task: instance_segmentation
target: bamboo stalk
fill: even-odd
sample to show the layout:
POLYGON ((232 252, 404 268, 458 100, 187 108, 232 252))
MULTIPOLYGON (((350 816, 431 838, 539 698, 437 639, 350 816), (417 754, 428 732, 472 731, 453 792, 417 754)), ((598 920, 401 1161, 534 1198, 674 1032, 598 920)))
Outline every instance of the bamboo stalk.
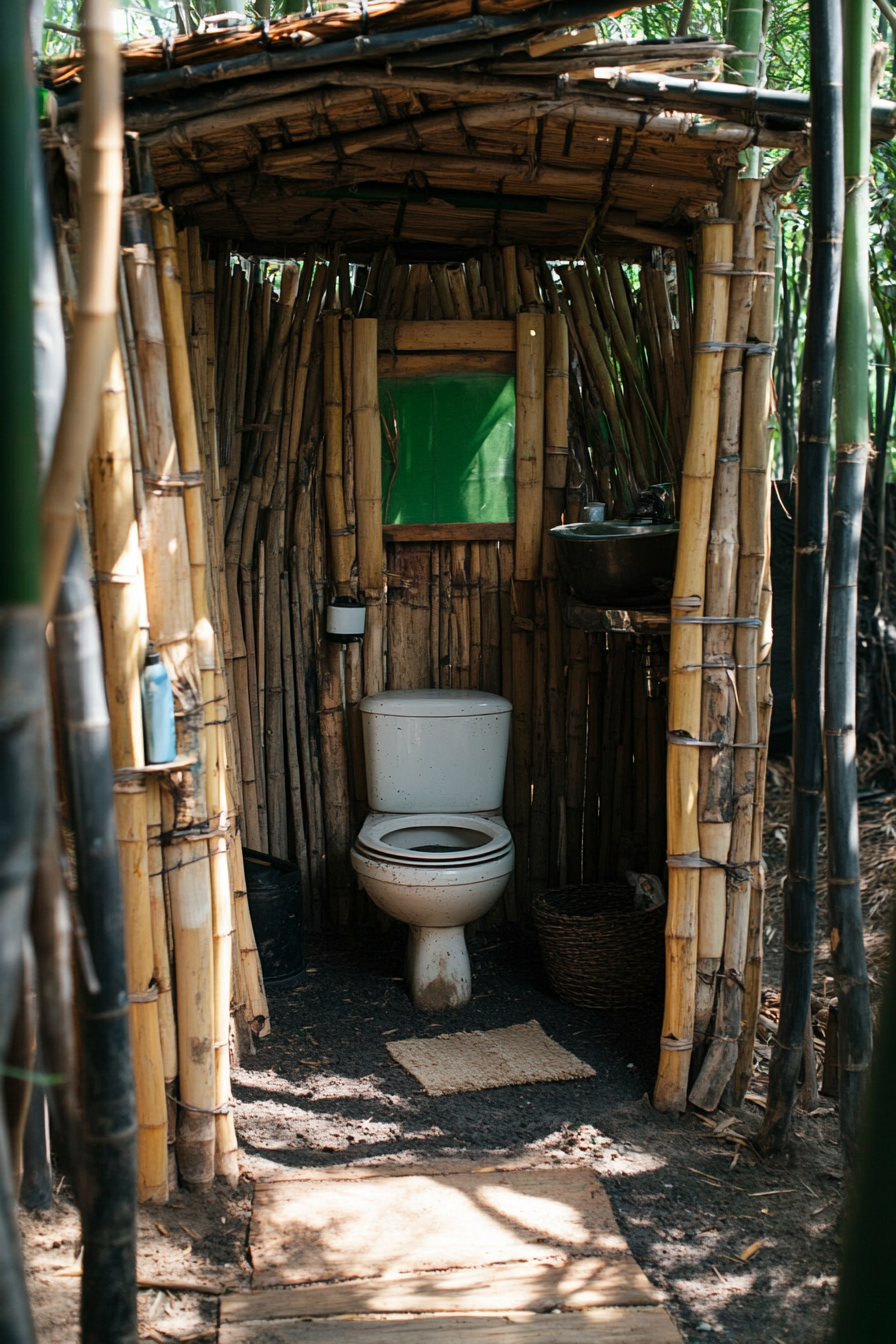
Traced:
POLYGON ((117 292, 121 201, 123 186, 122 161, 123 130, 119 54, 114 33, 111 0, 86 0, 81 21, 84 55, 81 113, 80 232, 81 244, 78 293, 64 398, 49 471, 44 484, 42 502, 43 552, 42 602, 45 616, 52 612, 69 549, 75 521, 75 505, 99 425, 101 392, 116 338, 117 292))
MULTIPOLYGON (((721 865, 727 862, 730 843, 733 801, 735 701, 733 672, 734 626, 722 623, 707 626, 703 639, 703 687, 701 739, 718 743, 717 748, 701 750, 699 812, 700 851, 703 857, 721 865)), ((719 426, 707 562, 705 615, 730 620, 735 614, 737 598, 736 572, 739 543, 737 528, 740 456, 740 429, 744 357, 743 349, 736 348, 725 351, 720 399, 719 426)), ((726 904, 726 872, 721 866, 700 871, 695 1037, 699 1040, 705 1035, 715 1003, 716 979, 724 947, 726 904)), ((737 182, 737 213, 733 243, 734 269, 730 289, 726 341, 733 346, 745 345, 753 301, 754 238, 759 186, 756 178, 737 182)))
MULTIPOLYGON (((169 1097, 173 1095, 173 1086, 177 1077, 177 1043, 168 942, 167 914, 164 890, 161 833, 161 805, 158 779, 148 778, 147 783, 147 857, 152 938, 153 978, 158 989, 159 1024, 165 1085, 169 1097)), ((168 1144, 172 1147, 174 1141, 173 1108, 169 1106, 169 1121, 168 1144)))
POLYGON ((837 327, 836 452, 830 535, 824 721, 826 814, 828 830, 828 910, 833 966, 838 995, 840 1087, 839 1110, 841 1140, 847 1161, 853 1165, 858 1154, 860 1101, 869 1070, 872 1051, 871 1004, 862 917, 856 737, 856 657, 859 556, 867 464, 871 449, 867 387, 871 235, 870 231, 871 35, 872 6, 868 0, 849 0, 844 6, 844 159, 846 194, 842 283, 837 327))
MULTIPOLYGON (((281 575, 280 596, 281 609, 280 624, 282 644, 285 735, 294 848, 302 884, 303 899, 310 902, 311 888, 310 866, 302 797, 302 773, 299 754, 298 715, 296 691, 289 581, 289 573, 285 568, 281 575)), ((310 771, 305 784, 306 792, 310 786, 310 771)))
MULTIPOLYGON (((588 639, 587 700, 587 739, 583 805, 585 814, 591 819, 578 838, 575 854, 570 850, 571 873, 580 871, 583 882, 592 882, 596 879, 599 854, 599 831, 598 820, 602 727, 606 685, 607 663, 606 637, 592 636, 588 639)), ((571 845, 574 839, 572 824, 567 822, 571 845)), ((572 658, 572 632, 570 631, 569 657, 572 658)), ((572 799, 571 793, 567 806, 568 818, 572 799)), ((569 696, 573 692, 570 679, 569 696)))
POLYGON ((516 490, 515 581, 532 581, 540 576, 540 568, 543 512, 545 399, 545 318, 541 313, 518 314, 516 325, 516 424, 515 457, 516 490))
POLYGON ((762 993, 764 906, 766 873, 763 855, 763 833, 768 747, 773 701, 771 689, 772 595, 770 571, 771 549, 771 516, 769 510, 765 568, 760 607, 761 628, 757 661, 761 664, 757 670, 758 740, 762 746, 758 760, 751 849, 751 887, 744 985, 743 1024, 732 1091, 737 1105, 741 1104, 753 1075, 753 1054, 762 993))
POLYGON ((450 688, 452 679, 451 656, 451 563, 450 544, 442 543, 439 547, 439 684, 440 688, 450 688))
POLYGON ((383 636, 385 620, 383 581, 381 442, 377 386, 377 325, 375 319, 355 319, 353 335, 353 434, 355 458, 355 472, 358 579, 367 609, 364 649, 365 694, 374 694, 384 689, 383 636))
MULTIPOLYGON (((316 681, 311 650, 311 612, 310 579, 307 565, 299 568, 297 547, 292 547, 290 554, 290 586, 295 659, 296 697, 302 770, 307 807, 309 866, 311 885, 309 895, 311 928, 320 929, 322 899, 326 884, 324 857, 326 850, 325 846, 318 737, 312 728, 312 714, 316 706, 316 681)), ((309 500, 308 489, 300 490, 297 506, 295 532, 297 541, 307 536, 310 526, 306 516, 309 500)))
MULTIPOLYGON (((554 544, 549 530, 561 523, 564 510, 569 449, 568 421, 569 417, 569 363, 568 330, 564 317, 558 313, 547 316, 545 325, 546 341, 543 528, 541 555, 541 568, 543 579, 557 579, 558 573, 554 544)), ((556 593, 551 600, 557 602, 556 593)))
POLYGON ((479 689, 481 685, 482 663, 482 610, 480 580, 480 546, 473 542, 468 548, 469 579, 468 594, 470 633, 469 685, 473 689, 479 689))
POLYGON ((431 608, 430 603, 430 575, 434 546, 430 543, 408 543, 394 546, 394 560, 391 566, 399 583, 390 579, 387 613, 389 655, 388 666, 388 689, 425 688, 431 686, 430 655, 431 608))
POLYGON ((233 838, 233 870, 234 922, 241 965, 241 976, 247 995, 244 1011, 245 1017, 255 1035, 262 1038, 270 1034, 270 1022, 268 1005, 261 972, 260 957, 255 938, 249 908, 241 838, 238 834, 233 838))
MULTIPOLYGON (((179 1073, 182 1104, 178 1120, 177 1154, 183 1180, 198 1189, 208 1188, 214 1177, 214 1093, 211 961, 211 891, 206 839, 194 840, 189 827, 204 823, 207 816, 202 763, 177 775, 169 804, 171 841, 165 849, 177 959, 179 1073)), ((148 613, 155 642, 166 664, 181 714, 177 721, 179 753, 197 756, 203 717, 201 683, 196 651, 190 552, 183 498, 163 487, 147 492, 144 561, 148 613)), ((146 396, 148 437, 145 466, 154 480, 180 475, 161 337, 162 327, 152 254, 142 243, 125 259, 138 344, 148 353, 140 368, 146 396)), ((204 523, 195 544, 205 548, 204 523)), ((170 287, 163 287, 172 306, 174 296, 170 287)), ((192 396, 186 410, 192 419, 192 396)))
POLYGON ((212 907, 213 1015, 213 1052, 215 1127, 215 1174, 234 1186, 239 1182, 238 1147, 233 1115, 230 1070, 230 1033, 233 945, 233 926, 231 908, 231 878, 228 854, 228 805, 226 781, 225 715, 223 672, 204 674, 203 680, 212 696, 206 696, 207 752, 206 788, 211 836, 209 841, 212 907))
POLYGON ((508 245, 501 249, 502 259, 502 272, 504 299, 503 305, 508 316, 513 317, 517 315, 521 306, 521 300, 517 270, 516 249, 514 245, 508 245))
POLYGON ((744 375, 738 527, 740 543, 737 578, 737 624, 734 645, 736 666, 737 698, 734 762, 732 830, 728 856, 727 907, 722 975, 719 985, 714 1037, 689 1097, 708 1111, 716 1108, 735 1068, 742 1019, 745 968, 752 882, 751 863, 759 736, 757 693, 758 625, 766 554, 770 483, 769 423, 772 357, 769 351, 774 331, 773 242, 765 225, 757 228, 754 254, 759 261, 749 332, 760 351, 747 359, 744 375))
MULTIPOLYGON (((104 668, 107 700, 110 706, 110 738, 113 769, 141 768, 145 762, 140 685, 142 578, 134 503, 131 451, 121 355, 116 347, 112 357, 101 410, 98 448, 90 460, 90 475, 95 567, 104 650, 104 668)), ((152 925, 147 844, 147 804, 145 784, 140 779, 115 783, 114 798, 120 852, 131 1025, 138 1121, 137 1172, 138 1200, 165 1204, 168 1197, 167 1120, 158 991, 154 981, 152 925)))
POLYGON ((98 622, 81 552, 80 535, 75 533, 54 616, 56 678, 61 752, 65 770, 67 799, 78 872, 77 899, 85 935, 100 975, 89 985, 82 975, 79 990, 79 1035, 84 1131, 82 1205, 84 1244, 80 1336, 91 1344, 111 1338, 136 1339, 136 1112, 126 1005, 129 997, 123 926, 123 906, 116 841, 109 722, 106 712, 98 622))
POLYGON ((482 657, 481 685, 484 690, 499 694, 501 690, 501 638, 498 551, 496 543, 479 543, 480 561, 480 606, 482 657))
POLYGON ((534 586, 534 620, 532 698, 532 774, 529 846, 529 888, 532 895, 547 888, 550 857, 550 824, 551 784, 548 748, 548 636, 544 586, 537 582, 534 586))
MULTIPOLYGON (((682 624, 682 618, 703 617, 708 541, 723 355, 699 349, 707 343, 723 343, 727 325, 728 290, 733 242, 732 225, 706 220, 701 235, 701 275, 696 330, 693 408, 682 475, 681 528, 672 603, 673 616, 669 672, 669 746, 667 762, 668 854, 691 862, 699 853, 697 798, 699 782, 699 748, 686 745, 688 738, 699 741, 702 646, 701 624, 682 624)), ((653 1102, 659 1110, 683 1111, 686 1105, 688 1072, 692 1048, 695 998, 699 869, 670 865, 666 935, 667 959, 666 994, 659 1069, 653 1102)))
POLYGON ((331 574, 338 595, 348 595, 351 587, 351 574, 354 543, 347 524, 343 468, 343 432, 344 426, 342 376, 341 319, 334 315, 325 315, 323 319, 324 341, 324 371, 323 408, 325 443, 325 497, 330 548, 331 574))
POLYGON ((567 845, 567 880, 574 883, 582 880, 582 849, 584 808, 586 793, 586 728, 588 720, 588 638, 582 630, 573 627, 570 631, 566 734, 567 746, 567 782, 566 805, 567 845))
MULTIPOLYGON (((277 461, 277 471, 270 497, 264 546, 264 589, 266 686, 264 720, 269 852, 277 857, 286 858, 288 854, 288 830, 284 720, 283 713, 284 694, 283 645, 281 626, 281 577, 284 565, 286 486, 289 424, 281 427, 281 443, 277 461)), ((262 596, 259 592, 259 610, 262 610, 262 596)))

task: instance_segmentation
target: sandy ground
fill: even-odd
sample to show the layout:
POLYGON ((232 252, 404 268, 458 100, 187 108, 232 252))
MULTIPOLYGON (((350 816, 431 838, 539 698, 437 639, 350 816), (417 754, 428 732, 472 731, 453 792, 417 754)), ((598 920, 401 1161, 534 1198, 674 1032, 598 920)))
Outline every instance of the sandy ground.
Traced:
MULTIPOLYGON (((660 1009, 600 1013, 564 1005, 549 992, 534 945, 500 933, 476 934, 473 941, 474 1000, 465 1010, 435 1020, 414 1012, 403 989, 403 935, 370 934, 356 940, 320 939, 311 944, 305 981, 271 997, 273 1032, 234 1075, 243 1175, 237 1190, 218 1189, 206 1199, 179 1190, 166 1208, 140 1209, 139 1275, 145 1282, 203 1285, 210 1294, 145 1287, 140 1292, 141 1336, 161 1341, 201 1339, 214 1329, 217 1291, 249 1287, 247 1234, 253 1180, 294 1168, 351 1162, 404 1163, 454 1155, 526 1155, 587 1163, 601 1175, 632 1253, 665 1296, 688 1341, 714 1337, 742 1344, 820 1344, 827 1336, 836 1289, 842 1178, 835 1103, 822 1097, 814 1114, 798 1110, 790 1151, 763 1163, 748 1144, 762 1111, 750 1101, 721 1133, 726 1116, 668 1118, 653 1111, 648 1099, 657 1060, 660 1009), (509 1025, 532 1020, 595 1068, 593 1079, 429 1098, 384 1049, 388 1039, 509 1025)), ((77 1263, 79 1225, 64 1185, 50 1214, 22 1216, 40 1344, 64 1344, 76 1338, 78 1279, 66 1275, 77 1263)), ((896 874, 896 800, 880 792, 862 802, 870 965, 876 983, 881 980, 887 918, 896 874)), ((769 779, 767 982, 774 987, 780 955, 780 881, 785 855, 788 766, 775 762, 769 779)), ((816 991, 820 1001, 831 988, 822 899, 816 991)), ((759 1048, 755 1091, 762 1093, 768 1048, 759 1048)))

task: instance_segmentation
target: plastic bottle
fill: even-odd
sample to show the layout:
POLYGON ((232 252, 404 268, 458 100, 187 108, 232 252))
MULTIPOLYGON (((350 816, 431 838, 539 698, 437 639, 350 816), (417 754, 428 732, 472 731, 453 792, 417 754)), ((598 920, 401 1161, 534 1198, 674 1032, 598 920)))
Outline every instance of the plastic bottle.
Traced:
POLYGON ((141 680, 146 760, 149 765, 173 761, 176 756, 176 742, 173 693, 169 676, 151 642, 147 650, 145 665, 141 680))

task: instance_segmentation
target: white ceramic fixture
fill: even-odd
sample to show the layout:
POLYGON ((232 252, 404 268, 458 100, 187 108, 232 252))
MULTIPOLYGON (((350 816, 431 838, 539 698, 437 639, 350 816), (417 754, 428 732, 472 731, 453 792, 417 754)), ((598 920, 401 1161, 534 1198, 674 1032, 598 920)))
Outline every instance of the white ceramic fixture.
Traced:
POLYGON ((372 808, 352 849, 351 860, 362 886, 381 909, 410 925, 407 971, 415 1006, 430 1012, 465 1004, 471 996, 470 966, 463 927, 486 913, 502 894, 514 866, 514 849, 510 832, 499 815, 509 739, 511 704, 500 696, 476 691, 419 690, 378 694, 361 701, 369 800, 372 808))

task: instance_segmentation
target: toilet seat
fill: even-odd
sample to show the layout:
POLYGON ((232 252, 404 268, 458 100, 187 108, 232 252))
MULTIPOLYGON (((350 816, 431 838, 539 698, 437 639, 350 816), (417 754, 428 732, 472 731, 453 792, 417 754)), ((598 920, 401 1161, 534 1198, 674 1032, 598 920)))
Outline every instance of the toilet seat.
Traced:
POLYGON ((384 863, 392 866, 437 869, 477 866, 504 857, 512 847, 512 837, 502 818, 468 814, 443 813, 401 814, 371 813, 364 823, 353 848, 370 861, 384 863))

